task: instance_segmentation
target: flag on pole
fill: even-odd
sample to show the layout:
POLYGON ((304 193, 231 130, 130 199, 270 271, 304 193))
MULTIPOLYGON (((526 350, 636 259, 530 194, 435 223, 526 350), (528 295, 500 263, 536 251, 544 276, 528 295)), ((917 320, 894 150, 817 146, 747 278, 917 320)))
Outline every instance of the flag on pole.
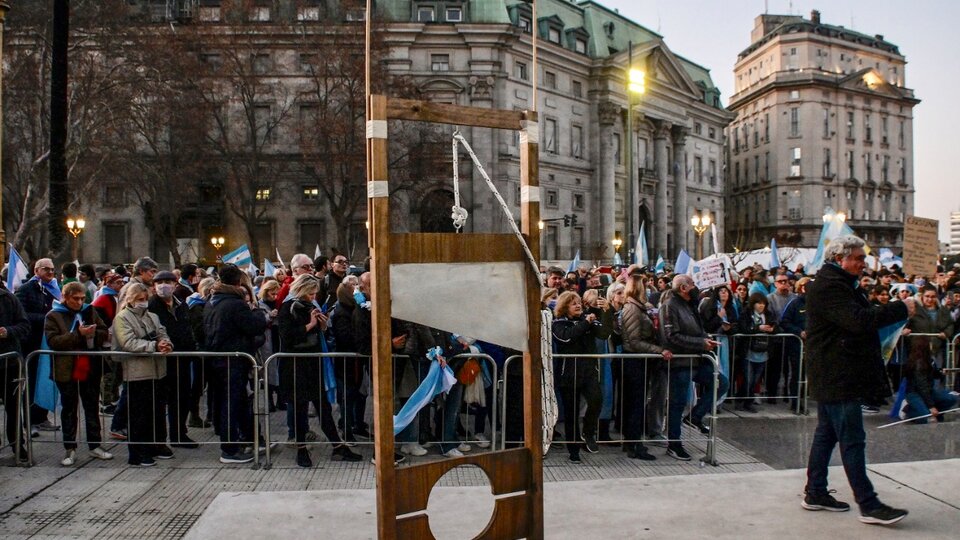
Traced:
POLYGON ((775 269, 781 267, 781 262, 779 257, 777 244, 774 237, 771 241, 770 247, 771 253, 769 265, 768 269, 775 269))
POLYGON ((623 262, 621 257, 619 253, 615 253, 615 254, 613 262, 614 266, 623 266, 623 262))
POLYGON ((241 266, 252 263, 252 258, 248 245, 244 244, 223 256, 222 261, 225 264, 233 264, 239 266, 241 266))
POLYGON ((674 268, 674 272, 677 274, 686 274, 690 267, 692 260, 691 258, 683 248, 679 253, 674 268))
POLYGON ((263 261, 263 271, 265 276, 269 276, 271 277, 275 275, 276 269, 272 263, 266 258, 263 261))
POLYGON ((665 273, 665 262, 662 255, 658 254, 657 260, 655 266, 655 271, 657 274, 661 274, 665 273))
POLYGON ((259 270, 258 266, 257 268, 254 263, 250 262, 248 266, 247 265, 246 273, 253 279, 257 277, 259 270))
POLYGON ((322 254, 318 244, 315 244, 315 250, 314 259, 315 259, 319 258, 322 254))
POLYGON ((278 248, 276 248, 276 251, 277 259, 282 268, 283 267, 285 266, 284 260, 281 256, 278 248))
MULTIPOLYGON (((819 240, 817 250, 813 259, 805 270, 807 274, 811 274, 817 271, 824 263, 824 251, 827 245, 834 239, 840 236, 851 235, 855 235, 854 231, 845 223, 845 217, 837 213, 832 208, 827 207, 824 216, 824 223, 819 240)), ((864 250, 869 256, 870 252, 869 247, 865 245, 864 250)))
POLYGON ((29 269, 19 254, 13 246, 9 244, 10 253, 9 257, 8 274, 6 284, 8 290, 13 292, 29 277, 29 269))
POLYGON ((715 255, 719 255, 721 252, 720 246, 718 240, 717 228, 715 223, 711 223, 711 233, 713 245, 713 250, 715 255))
POLYGON ((580 250, 578 249, 573 260, 568 267, 567 272, 576 272, 580 264, 580 250))
POLYGON ((642 222, 635 250, 635 258, 634 262, 638 263, 642 266, 646 266, 650 262, 647 243, 645 232, 645 222, 642 222))

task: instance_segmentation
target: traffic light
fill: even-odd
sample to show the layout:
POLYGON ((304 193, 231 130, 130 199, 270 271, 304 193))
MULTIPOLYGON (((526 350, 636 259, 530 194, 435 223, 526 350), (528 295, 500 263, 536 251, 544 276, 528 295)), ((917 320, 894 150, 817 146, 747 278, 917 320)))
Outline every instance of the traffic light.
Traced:
POLYGON ((575 214, 574 213, 571 217, 571 225, 576 226, 578 223, 578 216, 575 214))
POLYGON ((571 224, 571 216, 569 215, 564 215, 563 218, 563 222, 565 227, 569 227, 571 224))

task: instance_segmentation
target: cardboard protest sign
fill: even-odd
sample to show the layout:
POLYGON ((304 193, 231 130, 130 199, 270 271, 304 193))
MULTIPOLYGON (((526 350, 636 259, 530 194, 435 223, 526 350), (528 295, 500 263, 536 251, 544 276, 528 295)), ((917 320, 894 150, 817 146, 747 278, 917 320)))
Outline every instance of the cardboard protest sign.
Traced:
POLYGON ((938 220, 930 219, 914 216, 907 216, 904 223, 903 260, 903 270, 906 275, 921 275, 931 277, 935 274, 939 256, 938 220))

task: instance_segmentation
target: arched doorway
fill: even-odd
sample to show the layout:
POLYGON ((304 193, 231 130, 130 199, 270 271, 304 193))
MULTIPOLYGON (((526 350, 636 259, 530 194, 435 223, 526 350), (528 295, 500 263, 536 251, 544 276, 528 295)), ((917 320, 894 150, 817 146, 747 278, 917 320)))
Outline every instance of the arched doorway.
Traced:
POLYGON ((451 217, 451 210, 454 203, 454 196, 452 191, 439 189, 430 192, 425 195, 421 201, 419 206, 420 212, 420 232, 429 233, 451 233, 455 231, 451 217))

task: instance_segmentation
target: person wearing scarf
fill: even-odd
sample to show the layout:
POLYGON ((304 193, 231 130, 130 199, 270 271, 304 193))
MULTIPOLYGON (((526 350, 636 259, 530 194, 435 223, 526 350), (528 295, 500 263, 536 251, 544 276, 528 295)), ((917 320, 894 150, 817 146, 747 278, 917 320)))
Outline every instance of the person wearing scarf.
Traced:
MULTIPOLYGON (((87 438, 91 457, 99 459, 112 459, 112 455, 100 448, 101 436, 101 427, 99 414, 100 380, 102 372, 102 360, 98 357, 67 355, 53 357, 53 377, 61 396, 61 419, 66 456, 61 463, 65 466, 73 466, 76 461, 77 435, 79 419, 78 414, 78 402, 83 405, 87 438)), ((86 288, 81 282, 71 282, 65 286, 62 292, 62 302, 55 302, 52 309, 47 315, 44 327, 44 338, 50 350, 59 351, 99 351, 108 338, 107 327, 97 313, 89 304, 85 304, 86 288)))
MULTIPOLYGON (((101 277, 102 286, 92 304, 100 317, 108 328, 111 326, 116 315, 119 289, 123 286, 123 277, 109 269, 101 277)), ((120 399, 120 386, 122 379, 122 365, 119 361, 109 358, 104 359, 105 368, 101 383, 101 396, 104 404, 103 409, 104 413, 114 414, 118 408, 116 404, 120 399)))
MULTIPOLYGON (((53 303, 61 297, 60 289, 55 278, 55 268, 51 259, 43 258, 34 262, 34 276, 18 288, 15 293, 31 324, 30 336, 22 343, 22 351, 25 357, 31 353, 41 348, 46 314, 51 310, 53 303)), ((57 401, 38 399, 35 394, 30 396, 30 412, 31 430, 39 434, 38 429, 53 430, 57 429, 48 419, 49 411, 54 408, 57 401), (36 402, 43 403, 47 401, 48 408, 36 402)), ((39 390, 38 380, 49 380, 49 366, 44 366, 42 362, 33 362, 28 366, 30 387, 39 390), (46 372, 44 377, 38 377, 42 367, 46 372)), ((55 386, 51 385, 50 393, 55 393, 55 386)))

